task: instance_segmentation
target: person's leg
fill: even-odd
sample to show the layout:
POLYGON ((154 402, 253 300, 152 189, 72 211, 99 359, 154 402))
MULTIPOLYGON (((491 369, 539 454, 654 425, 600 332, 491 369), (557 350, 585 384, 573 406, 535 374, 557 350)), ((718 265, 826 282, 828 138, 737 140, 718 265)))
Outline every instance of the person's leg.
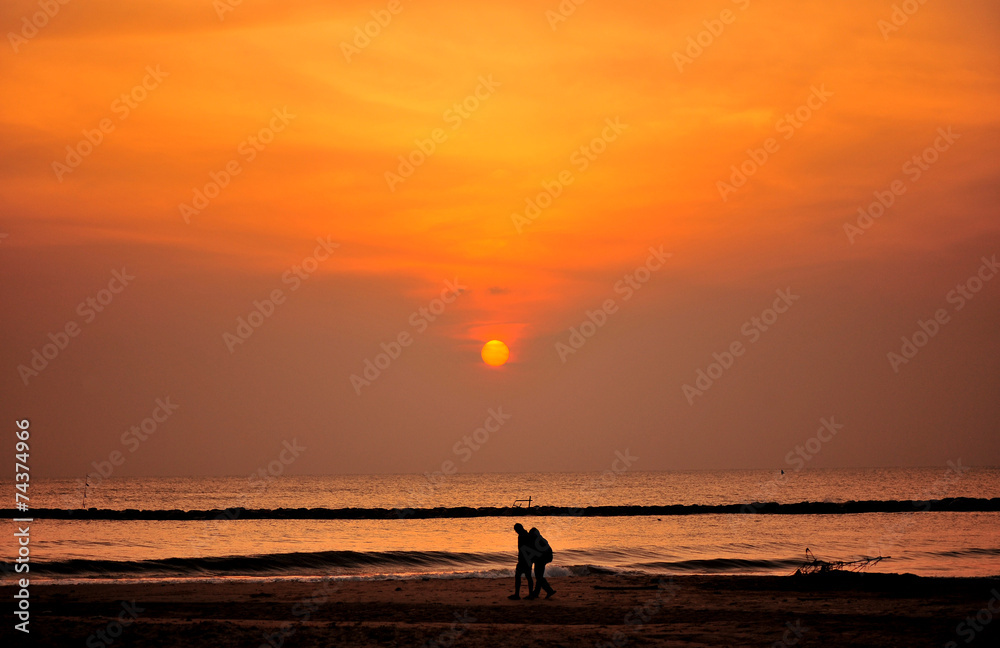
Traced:
POLYGON ((520 598, 521 577, 522 573, 526 576, 529 595, 533 588, 533 584, 530 569, 526 568, 520 563, 518 563, 515 568, 515 592, 510 598, 515 600, 520 598))
POLYGON ((542 578, 543 582, 541 587, 545 589, 546 593, 546 598, 551 597, 555 592, 555 591, 544 577, 544 572, 545 566, 543 563, 542 570, 542 578))
POLYGON ((535 580, 535 584, 528 597, 531 599, 537 598, 540 589, 544 580, 544 563, 538 563, 536 562, 534 566, 535 580))
POLYGON ((545 569, 547 563, 541 563, 536 566, 535 576, 536 584, 534 592, 536 598, 541 589, 546 590, 546 598, 550 597, 556 592, 550 585, 544 575, 545 569))

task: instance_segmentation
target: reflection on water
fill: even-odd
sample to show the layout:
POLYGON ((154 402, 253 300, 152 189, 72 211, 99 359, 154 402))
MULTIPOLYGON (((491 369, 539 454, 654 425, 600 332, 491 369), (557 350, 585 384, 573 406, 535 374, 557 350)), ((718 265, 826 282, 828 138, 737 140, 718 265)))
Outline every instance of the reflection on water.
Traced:
MULTIPOLYGON (((726 504, 765 501, 775 502, 934 499, 944 497, 1000 498, 1000 468, 975 468, 959 473, 945 466, 934 468, 847 469, 805 469, 799 472, 748 470, 648 472, 637 471, 576 473, 456 474, 444 478, 421 475, 282 476, 265 481, 258 478, 109 478, 87 487, 87 507, 118 509, 221 509, 231 507, 261 508, 366 507, 396 508, 509 506, 517 499, 531 496, 535 505, 568 506, 698 504, 726 504)), ((83 480, 32 480, 32 508, 82 508, 85 487, 83 480)))
MULTIPOLYGON (((729 504, 769 501, 919 500, 946 497, 1000 497, 1000 468, 981 468, 957 471, 946 468, 805 470, 781 475, 779 471, 715 471, 456 475, 434 482, 420 475, 292 477, 250 482, 242 478, 188 478, 108 479, 87 489, 87 506, 116 509, 183 509, 339 507, 393 508, 506 506, 529 495, 537 505, 576 507, 599 505, 729 504)), ((514 553, 513 517, 461 519, 341 520, 80 521, 36 520, 31 527, 33 571, 46 565, 66 576, 269 576, 456 574, 502 575, 510 572, 514 553)), ((582 518, 565 516, 520 518, 526 527, 537 526, 555 549, 554 574, 598 568, 663 573, 790 573, 803 558, 806 546, 823 559, 851 559, 866 555, 891 555, 876 570, 935 575, 1000 575, 999 512, 960 513, 932 512, 831 515, 701 515, 582 518)), ((83 483, 72 480, 32 480, 32 507, 80 508, 83 483)), ((12 533, 13 522, 5 521, 6 532, 12 533)))
MULTIPOLYGON (((153 576, 267 575, 273 576, 470 573, 503 577, 513 566, 516 538, 511 528, 517 517, 435 520, 248 520, 196 522, 150 521, 36 521, 32 526, 33 561, 39 569, 47 561, 57 561, 62 576, 98 575, 153 576), (159 566, 135 562, 176 559, 159 566), (66 563, 73 559, 116 563, 66 563)), ((595 568, 658 573, 755 573, 788 574, 803 560, 806 546, 823 559, 850 559, 880 553, 894 558, 877 566, 875 571, 908 572, 931 576, 976 576, 1000 574, 1000 547, 997 543, 1000 513, 931 512, 908 515, 879 513, 851 515, 714 515, 596 518, 559 517, 521 518, 525 526, 537 526, 555 548, 555 575, 595 568), (907 517, 913 521, 903 527, 898 523, 907 517)))

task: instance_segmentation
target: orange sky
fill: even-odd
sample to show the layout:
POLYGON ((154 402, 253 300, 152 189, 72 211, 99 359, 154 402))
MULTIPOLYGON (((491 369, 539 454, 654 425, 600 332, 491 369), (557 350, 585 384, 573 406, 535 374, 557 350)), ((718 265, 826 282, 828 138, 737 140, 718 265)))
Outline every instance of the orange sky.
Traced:
MULTIPOLYGON (((524 469, 599 468, 619 445, 646 449, 647 468, 773 465, 821 415, 849 411, 877 449, 875 463, 936 463, 973 451, 1000 462, 995 436, 999 286, 990 284, 900 378, 885 361, 898 339, 945 302, 949 287, 975 273, 981 256, 1000 252, 997 216, 1000 9, 988 0, 927 3, 891 33, 892 2, 587 2, 553 28, 546 16, 558 2, 402 2, 393 16, 384 2, 244 1, 220 17, 210 1, 68 2, 28 39, 21 19, 40 10, 35 2, 13 0, 0 7, 7 44, 0 51, 0 160, 0 251, 9 333, 1 344, 11 416, 47 417, 61 441, 49 454, 52 473, 73 473, 117 444, 118 431, 164 392, 191 393, 184 424, 156 459, 138 454, 123 472, 184 473, 187 441, 224 427, 223 446, 248 434, 248 449, 232 455, 209 450, 190 471, 241 472, 294 432, 278 428, 292 402, 317 452, 302 471, 425 470, 492 403, 522 404, 514 438, 541 444, 560 459, 525 459, 524 469), (692 407, 680 390, 770 302, 774 290, 792 285, 808 296, 720 384, 692 407), (17 369, 124 263, 140 277, 53 365, 24 385, 17 369), (390 370, 357 397, 348 379, 455 277, 469 288, 390 370), (340 246, 255 336, 230 355, 221 335, 281 282, 283 272, 314 252, 316 237, 329 237, 340 246), (609 297, 621 307, 594 340, 563 364, 555 345, 609 297), (907 191, 852 244, 843 226, 897 179, 907 191), (660 246, 674 256, 627 302, 613 287, 660 246), (722 200, 718 185, 772 137, 777 148, 747 182, 722 200), (240 170, 206 207, 185 219, 180 208, 230 163, 240 170), (914 181, 903 164, 935 143, 940 127, 961 135, 914 181), (532 223, 512 218, 563 172, 573 180, 532 223), (495 336, 511 345, 512 362, 500 372, 483 374, 477 347, 495 336), (108 131, 72 171, 52 167, 102 122, 108 131), (402 182, 385 178, 423 141, 437 137, 433 152, 402 182), (392 18, 365 47, 344 54, 374 12, 392 18), (722 31, 678 70, 678 54, 709 27, 722 31), (830 94, 796 127, 787 120, 819 87, 830 94), (365 434, 408 450, 392 457, 365 449, 365 434), (270 124, 282 127, 266 145, 247 142, 270 124), (404 442, 393 435, 411 407, 413 426, 404 442), (968 430, 953 447, 943 426, 960 424, 968 430), (915 447, 900 448, 913 424, 923 425, 915 447), (575 430, 585 430, 577 454, 564 452, 575 430), (244 398, 274 402, 251 415, 244 398), (745 426, 756 432, 715 453, 745 426), (358 459, 333 458, 333 448, 348 448, 358 459), (967 393, 946 393, 957 379, 967 393)), ((521 467, 513 440, 468 470, 521 467)), ((868 462, 861 439, 830 452, 830 465, 868 462)))

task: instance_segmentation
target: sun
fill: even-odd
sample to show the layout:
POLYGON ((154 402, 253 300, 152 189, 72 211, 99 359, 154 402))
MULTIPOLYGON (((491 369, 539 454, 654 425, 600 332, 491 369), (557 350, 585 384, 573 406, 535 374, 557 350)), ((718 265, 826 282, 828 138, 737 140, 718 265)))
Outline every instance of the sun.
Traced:
POLYGON ((491 366, 496 367, 504 365, 507 361, 509 357, 509 350, 505 343, 498 340, 491 340, 484 345, 481 351, 481 355, 485 363, 491 366))

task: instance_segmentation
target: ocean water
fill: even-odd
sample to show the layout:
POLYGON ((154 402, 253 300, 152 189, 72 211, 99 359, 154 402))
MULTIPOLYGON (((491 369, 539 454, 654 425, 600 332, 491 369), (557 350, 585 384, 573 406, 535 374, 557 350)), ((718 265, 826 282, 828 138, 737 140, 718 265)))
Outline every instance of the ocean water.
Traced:
MULTIPOLYGON (((915 509, 903 513, 815 514, 758 514, 622 515, 613 517, 539 516, 515 510, 512 517, 409 519, 242 519, 229 515, 194 521, 106 519, 70 520, 36 518, 31 525, 31 574, 37 582, 53 579, 62 581, 249 578, 264 579, 471 577, 508 577, 513 575, 516 539, 511 527, 515 521, 538 528, 554 548, 553 575, 616 572, 660 574, 724 573, 735 574, 791 574, 804 560, 807 546, 821 560, 852 560, 865 556, 891 556, 870 569, 933 576, 1000 576, 1000 511, 953 512, 915 509)), ((113 478, 85 485, 78 480, 32 480, 31 508, 79 509, 85 506, 113 510, 208 510, 212 509, 506 507, 530 495, 533 505, 570 507, 654 505, 933 500, 953 497, 1000 498, 1000 469, 954 465, 939 468, 806 470, 783 475, 768 471, 718 471, 455 475, 444 478, 427 475, 369 475, 256 478, 113 478)), ((4 580, 12 579, 13 545, 5 542, 4 580)), ((3 521, 9 538, 15 524, 8 519, 3 521)))

